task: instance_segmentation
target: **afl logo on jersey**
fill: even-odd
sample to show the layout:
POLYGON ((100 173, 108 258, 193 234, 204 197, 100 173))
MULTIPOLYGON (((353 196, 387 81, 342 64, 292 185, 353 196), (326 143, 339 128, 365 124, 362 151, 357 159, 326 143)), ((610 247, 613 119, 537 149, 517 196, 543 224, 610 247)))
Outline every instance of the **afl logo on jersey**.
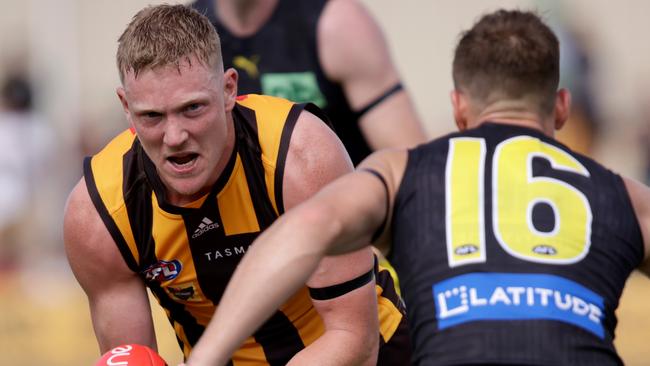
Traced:
POLYGON ((473 244, 465 244, 455 249, 455 251, 454 251, 456 255, 468 255, 474 253, 478 251, 478 246, 477 246, 473 244))
POLYGON ((552 256, 557 254, 557 250, 553 247, 549 245, 545 245, 542 244, 538 245, 533 248, 533 252, 537 254, 548 255, 552 256))
POLYGON ((181 262, 178 260, 167 261, 161 260, 156 263, 150 266, 142 272, 144 275, 146 280, 150 282, 153 281, 162 282, 171 280, 175 278, 180 274, 182 267, 181 262))

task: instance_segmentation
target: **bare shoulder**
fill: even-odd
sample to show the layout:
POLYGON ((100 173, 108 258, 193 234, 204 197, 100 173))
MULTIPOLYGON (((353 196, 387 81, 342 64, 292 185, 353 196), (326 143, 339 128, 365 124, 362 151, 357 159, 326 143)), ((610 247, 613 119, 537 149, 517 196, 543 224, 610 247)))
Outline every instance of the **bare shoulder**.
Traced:
POLYGON ((360 169, 368 169, 373 170, 382 175, 389 187, 391 191, 396 191, 400 185, 408 160, 408 150, 404 148, 392 148, 379 150, 367 157, 359 166, 360 169))
POLYGON ((638 181, 627 177, 623 177, 624 182, 634 208, 643 236, 645 247, 645 257, 647 262, 650 251, 650 188, 638 181))
POLYGON ((87 241, 80 239, 88 235, 92 235, 98 224, 99 217, 89 196, 84 177, 74 187, 69 196, 66 204, 64 216, 64 238, 67 245, 69 243, 74 246, 87 241))
POLYGON ((64 242, 67 256, 72 269, 84 289, 88 290, 91 285, 105 276, 116 276, 121 273, 131 275, 132 271, 127 267, 118 249, 90 198, 84 179, 82 178, 73 189, 68 198, 64 215, 64 242), (111 268, 110 274, 106 271, 101 268, 111 268))
POLYGON ((628 177, 623 177, 623 180, 633 206, 638 220, 641 225, 641 228, 644 232, 644 237, 646 241, 650 241, 650 237, 646 237, 645 234, 650 234, 650 188, 644 184, 628 177))
POLYGON ((650 188, 643 184, 633 179, 627 177, 623 177, 624 182, 633 206, 639 223, 643 238, 645 251, 644 256, 645 259, 639 269, 648 276, 650 276, 650 188))
POLYGON ((292 133, 285 167, 283 183, 283 191, 285 210, 309 197, 324 185, 342 175, 352 171, 352 164, 346 151, 341 142, 332 129, 318 117, 307 110, 303 110, 300 115, 292 133))
POLYGON ((355 24, 354 22, 358 21, 362 22, 361 26, 366 26, 372 24, 374 22, 367 8, 359 0, 330 0, 326 5, 319 24, 323 30, 335 32, 338 31, 337 26, 344 25, 350 25, 355 24))
POLYGON ((385 40, 380 27, 367 8, 360 2, 356 0, 331 0, 326 6, 318 24, 318 35, 319 53, 324 69, 328 76, 336 80, 343 81, 356 75, 360 76, 374 74, 383 68, 391 77, 394 71, 385 40))

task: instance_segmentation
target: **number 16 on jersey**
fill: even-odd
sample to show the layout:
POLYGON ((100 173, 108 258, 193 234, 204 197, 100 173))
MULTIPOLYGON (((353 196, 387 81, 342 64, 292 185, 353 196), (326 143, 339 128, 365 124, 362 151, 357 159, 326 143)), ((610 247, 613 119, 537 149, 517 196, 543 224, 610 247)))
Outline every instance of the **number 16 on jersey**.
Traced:
POLYGON ((450 139, 446 168, 446 233, 448 262, 451 267, 486 261, 485 232, 491 229, 500 246, 509 254, 517 258, 533 262, 562 265, 578 262, 585 257, 589 250, 591 239, 592 210, 586 196, 569 182, 545 176, 533 176, 533 158, 539 158, 548 161, 552 168, 589 177, 589 173, 583 165, 566 151, 531 136, 516 136, 503 141, 496 146, 490 167, 486 167, 486 144, 483 138, 462 137, 450 139), (533 222, 533 212, 538 205, 544 205, 553 213, 543 218, 545 225, 533 222), (486 196, 485 183, 485 169, 491 169, 490 196, 486 196), (486 199, 491 199, 492 219, 490 223, 485 222, 486 199))

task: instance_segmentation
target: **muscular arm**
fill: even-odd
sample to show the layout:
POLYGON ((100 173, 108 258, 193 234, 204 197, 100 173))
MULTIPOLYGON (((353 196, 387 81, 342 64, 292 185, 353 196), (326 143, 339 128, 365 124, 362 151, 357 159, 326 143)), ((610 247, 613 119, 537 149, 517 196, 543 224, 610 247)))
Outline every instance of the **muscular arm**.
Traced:
POLYGON ((116 346, 127 343, 138 343, 157 349, 156 341, 147 292, 141 280, 128 268, 90 199, 84 179, 82 179, 73 190, 67 202, 64 219, 64 241, 68 260, 75 276, 88 298, 93 326, 101 354, 116 346))
POLYGON ((650 188, 649 188, 641 183, 629 178, 623 178, 634 208, 641 230, 643 238, 645 251, 644 258, 645 258, 644 262, 639 269, 648 276, 650 276, 650 199, 650 188))
MULTIPOLYGON (((378 348, 378 325, 377 304, 374 280, 363 286, 336 298, 324 300, 312 300, 325 325, 325 333, 293 358, 289 365, 317 364, 322 365, 375 365, 378 348)), ((340 142, 326 125, 310 113, 303 112, 292 137, 285 169, 283 192, 285 209, 289 210, 312 196, 325 185, 342 175, 352 171, 352 166, 340 142)), ((307 286, 314 288, 322 288, 343 283, 363 275, 372 269, 373 259, 370 247, 366 247, 352 253, 323 259, 307 282, 307 286)))
MULTIPOLYGON (((349 103, 353 110, 359 111, 398 83, 401 78, 392 62, 388 48, 380 28, 365 8, 356 0, 334 0, 329 1, 319 21, 317 33, 319 49, 319 58, 327 77, 334 81, 341 83, 349 103)), ((406 91, 402 89, 371 109, 362 116, 359 122, 363 135, 374 150, 392 147, 411 147, 426 141, 426 135, 421 125, 413 104, 406 91)))

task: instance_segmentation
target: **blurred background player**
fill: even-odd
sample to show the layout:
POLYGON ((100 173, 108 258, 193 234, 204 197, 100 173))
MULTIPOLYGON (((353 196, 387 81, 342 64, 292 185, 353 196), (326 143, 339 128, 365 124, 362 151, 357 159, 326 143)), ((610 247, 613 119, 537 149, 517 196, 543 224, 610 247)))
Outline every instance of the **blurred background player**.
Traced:
POLYGON ((568 120, 571 99, 568 90, 559 88, 559 50, 557 38, 534 12, 500 10, 483 16, 458 42, 453 63, 454 89, 451 94, 455 121, 459 131, 410 150, 391 149, 370 155, 355 171, 331 183, 306 202, 289 211, 257 239, 230 281, 213 322, 213 344, 223 362, 242 339, 305 280, 323 255, 337 255, 363 247, 371 237, 384 233, 373 243, 388 252, 400 277, 414 346, 414 365, 622 365, 613 343, 617 320, 615 312, 626 281, 636 267, 650 274, 650 189, 637 181, 620 176, 587 157, 572 151, 552 136, 568 120), (285 278, 280 285, 267 280, 281 273, 285 278))
POLYGON ((48 164, 52 162, 55 143, 55 136, 43 116, 34 110, 34 91, 28 78, 23 73, 15 72, 8 75, 0 87, 0 270, 14 268, 22 260, 28 258, 29 254, 40 253, 44 256, 52 251, 52 245, 34 245, 30 240, 43 240, 31 227, 34 221, 40 219, 40 211, 46 211, 43 207, 38 208, 41 190, 36 188, 40 181, 49 173, 48 164))
POLYGON ((412 147, 427 140, 413 105, 401 82, 397 69, 393 64, 381 30, 369 13, 358 0, 199 0, 190 4, 209 18, 220 34, 225 67, 233 67, 239 71, 239 94, 255 93, 280 96, 296 102, 311 102, 321 107, 332 122, 355 166, 373 150, 390 147, 412 147))

